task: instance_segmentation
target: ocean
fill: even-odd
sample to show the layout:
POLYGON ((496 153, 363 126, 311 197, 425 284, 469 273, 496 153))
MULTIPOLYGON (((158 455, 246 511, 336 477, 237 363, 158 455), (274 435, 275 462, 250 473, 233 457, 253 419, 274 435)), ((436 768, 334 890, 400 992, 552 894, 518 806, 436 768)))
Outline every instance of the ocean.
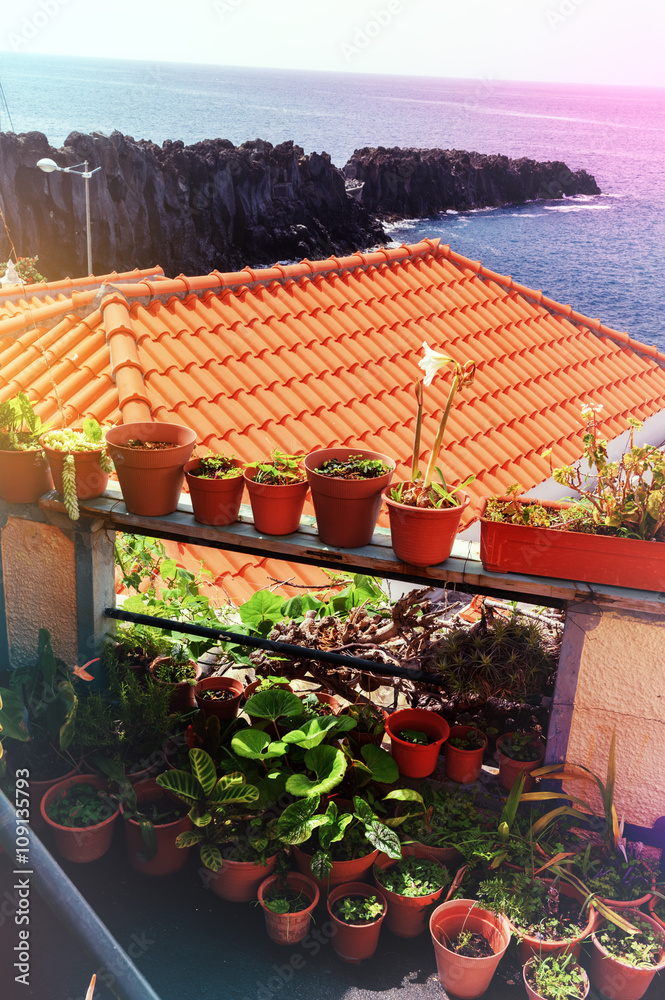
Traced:
POLYGON ((406 220, 389 227, 390 238, 397 243, 437 237, 459 252, 548 295, 639 340, 665 350, 662 293, 665 264, 665 90, 302 72, 39 56, 20 53, 0 53, 0 78, 7 106, 0 100, 0 131, 44 131, 52 144, 59 147, 70 132, 120 131, 137 139, 198 141, 219 136, 237 143, 261 137, 275 144, 291 138, 307 151, 326 151, 340 167, 356 148, 375 145, 454 148, 544 160, 562 160, 572 169, 584 168, 596 177, 602 195, 406 220))

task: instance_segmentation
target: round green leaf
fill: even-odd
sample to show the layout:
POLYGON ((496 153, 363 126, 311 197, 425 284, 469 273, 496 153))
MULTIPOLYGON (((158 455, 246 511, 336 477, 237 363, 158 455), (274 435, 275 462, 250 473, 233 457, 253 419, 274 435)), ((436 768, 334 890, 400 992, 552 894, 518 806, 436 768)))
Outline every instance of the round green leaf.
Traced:
POLYGON ((304 759, 306 768, 315 774, 317 778, 313 779, 304 774, 294 774, 289 777, 285 788, 290 794, 300 797, 322 794, 329 792, 340 783, 346 770, 347 764, 345 756, 342 751, 331 746, 323 745, 307 751, 304 759))

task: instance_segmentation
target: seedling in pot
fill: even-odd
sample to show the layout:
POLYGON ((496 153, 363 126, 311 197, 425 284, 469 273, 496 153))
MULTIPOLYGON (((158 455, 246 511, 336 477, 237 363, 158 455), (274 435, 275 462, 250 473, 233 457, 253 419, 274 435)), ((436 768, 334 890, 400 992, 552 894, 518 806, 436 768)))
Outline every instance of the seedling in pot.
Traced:
POLYGON ((82 783, 64 790, 48 805, 47 812, 50 819, 61 826, 72 828, 84 828, 96 825, 111 817, 116 810, 109 797, 92 785, 86 783, 82 783))
POLYGON ((334 458, 327 459, 316 471, 319 475, 348 480, 358 480, 379 478, 391 470, 379 460, 364 458, 360 455, 351 455, 346 459, 334 458))
POLYGON ((448 740, 448 745, 463 750, 469 750, 480 749, 485 746, 485 738, 478 730, 472 729, 470 732, 459 735, 451 735, 448 740))
POLYGON ((516 732, 502 740, 499 749, 503 755, 517 761, 524 762, 531 762, 540 758, 543 754, 543 745, 538 733, 516 732))
POLYGON ((417 730, 406 729, 399 732, 398 737, 404 741, 417 745, 428 745, 434 740, 424 732, 417 730))
POLYGON ((220 480, 237 478, 242 475, 242 468, 236 464, 234 456, 216 455, 210 455, 198 459, 198 466, 190 470, 190 475, 199 478, 213 480, 220 480))
POLYGON ((381 886, 398 895, 409 897, 415 897, 431 895, 447 885, 450 879, 446 868, 434 860, 411 856, 400 859, 394 866, 384 869, 375 868, 376 877, 381 886))
POLYGON ((572 951, 559 955, 546 955, 541 958, 534 958, 525 968, 525 977, 532 990, 545 1000, 580 1000, 586 995, 587 981, 572 951))
POLYGON ((291 455, 275 450, 268 461, 248 463, 246 467, 248 470, 255 469, 254 482, 272 485, 286 485, 301 482, 306 478, 302 468, 303 455, 291 455))
POLYGON ((347 923, 353 924, 372 923, 380 917, 384 909, 384 904, 373 895, 368 897, 349 895, 336 901, 334 908, 335 916, 347 923))

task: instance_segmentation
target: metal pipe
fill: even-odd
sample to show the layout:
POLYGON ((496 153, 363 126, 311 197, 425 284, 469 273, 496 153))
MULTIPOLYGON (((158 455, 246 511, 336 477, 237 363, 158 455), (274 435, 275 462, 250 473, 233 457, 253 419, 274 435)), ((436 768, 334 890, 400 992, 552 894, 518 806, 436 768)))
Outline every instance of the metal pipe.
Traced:
POLYGON ((88 273, 89 277, 93 273, 92 268, 91 233, 90 203, 89 180, 91 175, 88 171, 88 161, 84 161, 84 171, 82 175, 84 179, 85 189, 86 226, 87 261, 88 273))
MULTIPOLYGON (((96 961, 109 973, 108 978, 98 972, 98 979, 107 983, 119 1000, 161 1000, 95 912, 28 825, 29 846, 21 851, 29 863, 20 866, 13 873, 19 881, 23 899, 29 899, 29 890, 33 885, 59 918, 68 925, 96 961)), ((17 819, 14 807, 4 793, 0 793, 0 841, 11 858, 17 859, 17 819)), ((18 827, 25 827, 24 822, 18 821, 18 827)))
POLYGON ((232 642, 237 644, 284 654, 295 659, 307 659, 360 670, 366 670, 382 675, 426 682, 435 686, 445 686, 443 677, 418 670, 363 659, 356 657, 297 645, 198 625, 145 615, 116 608, 106 608, 104 613, 106 617, 222 641, 232 642))

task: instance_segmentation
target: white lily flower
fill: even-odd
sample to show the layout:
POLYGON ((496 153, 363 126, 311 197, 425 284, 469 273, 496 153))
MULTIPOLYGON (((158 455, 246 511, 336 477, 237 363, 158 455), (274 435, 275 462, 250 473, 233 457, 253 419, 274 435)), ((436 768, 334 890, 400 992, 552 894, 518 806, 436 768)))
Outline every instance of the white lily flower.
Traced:
POLYGON ((423 369, 426 373, 423 382, 424 385, 430 385, 434 376, 438 370, 446 365, 455 363, 453 359, 441 353, 433 351, 428 345, 427 342, 423 342, 424 356, 419 362, 419 367, 423 369))

